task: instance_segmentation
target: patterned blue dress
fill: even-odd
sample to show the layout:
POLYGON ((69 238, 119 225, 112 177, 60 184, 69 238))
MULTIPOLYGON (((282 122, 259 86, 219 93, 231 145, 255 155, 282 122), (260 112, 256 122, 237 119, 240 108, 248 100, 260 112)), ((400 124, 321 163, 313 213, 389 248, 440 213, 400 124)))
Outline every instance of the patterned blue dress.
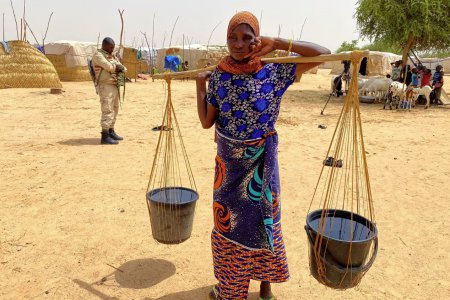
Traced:
POLYGON ((268 63, 258 73, 250 75, 245 74, 241 75, 233 75, 216 69, 210 77, 206 101, 212 105, 220 111, 220 116, 216 123, 220 133, 232 138, 242 140, 255 139, 262 138, 264 134, 275 130, 275 123, 277 119, 282 95, 293 82, 295 78, 296 64, 286 64, 268 63))

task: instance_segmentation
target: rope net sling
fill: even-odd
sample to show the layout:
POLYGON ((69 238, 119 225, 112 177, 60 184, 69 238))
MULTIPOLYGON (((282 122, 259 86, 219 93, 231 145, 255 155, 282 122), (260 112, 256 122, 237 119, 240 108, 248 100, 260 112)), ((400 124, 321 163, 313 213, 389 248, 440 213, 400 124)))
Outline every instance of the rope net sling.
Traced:
POLYGON ((186 217, 192 222, 193 212, 198 195, 196 186, 179 125, 172 102, 171 81, 170 77, 166 77, 167 85, 167 95, 160 132, 151 171, 147 189, 147 202, 152 228, 153 236, 157 241, 170 244, 175 243, 179 243, 187 239, 190 235, 190 231, 186 233, 186 217), (188 206, 193 200, 194 206, 189 209, 192 215, 186 216, 185 206, 188 206))
POLYGON ((318 222, 317 233, 313 241, 313 253, 317 269, 317 279, 322 283, 337 288, 343 288, 352 287, 358 284, 364 274, 372 264, 376 254, 377 240, 368 249, 370 253, 365 253, 367 257, 372 257, 371 261, 365 257, 362 263, 366 265, 358 275, 353 274, 352 250, 354 242, 368 239, 370 234, 376 234, 375 219, 366 154, 362 129, 359 102, 357 80, 360 60, 367 54, 359 52, 352 52, 350 59, 353 66, 352 75, 353 79, 350 83, 348 94, 345 99, 330 145, 328 149, 310 205, 309 212, 314 204, 321 208, 318 222), (339 266, 343 273, 338 282, 331 282, 327 275, 327 267, 331 268, 327 262, 332 258, 326 257, 330 238, 333 239, 344 240, 348 249, 348 254, 343 266, 339 266), (335 218, 339 210, 349 212, 350 218, 346 222, 341 219, 335 218), (355 222, 356 214, 363 217, 363 225, 355 222), (344 280, 351 280, 351 284, 343 284, 344 280))
MULTIPOLYGON (((314 57, 287 57, 262 59, 267 63, 273 62, 282 63, 302 63, 350 60, 353 66, 352 75, 348 93, 346 97, 321 170, 308 211, 314 206, 319 209, 307 215, 317 214, 316 220, 317 226, 315 234, 311 234, 311 227, 307 222, 306 229, 310 244, 310 265, 311 273, 321 283, 334 288, 348 288, 359 284, 362 277, 372 264, 377 252, 377 242, 374 210, 361 122, 357 81, 359 66, 363 57, 369 56, 369 51, 354 51, 350 53, 326 55, 314 57), (373 240, 368 241, 369 247, 363 248, 362 261, 352 261, 358 244, 362 240, 370 240, 363 235, 362 227, 368 228, 372 235, 373 240), (339 265, 328 251, 333 240, 344 240, 345 249, 339 248, 337 254, 344 257, 339 265), (337 213, 348 213, 348 222, 336 221, 337 213), (335 269, 340 272, 339 276, 335 276, 330 272, 335 269), (337 236, 331 237, 332 230, 337 228, 337 236)), ((163 174, 167 173, 178 164, 177 157, 171 154, 173 150, 170 142, 166 142, 165 147, 161 147, 163 131, 158 144, 156 158, 164 155, 163 174)), ((166 73, 154 75, 154 79, 181 78, 192 77, 201 72, 208 70, 213 70, 215 66, 204 69, 173 73, 166 73)), ((169 79, 167 105, 163 123, 170 127, 173 122, 168 111, 173 111, 170 98, 171 92, 169 79)), ((160 177, 154 176, 155 163, 152 169, 151 182, 159 177, 158 186, 170 186, 165 176, 160 177)), ((183 157, 187 161, 187 156, 184 150, 183 157)), ((175 122, 178 130, 178 123, 175 122)))

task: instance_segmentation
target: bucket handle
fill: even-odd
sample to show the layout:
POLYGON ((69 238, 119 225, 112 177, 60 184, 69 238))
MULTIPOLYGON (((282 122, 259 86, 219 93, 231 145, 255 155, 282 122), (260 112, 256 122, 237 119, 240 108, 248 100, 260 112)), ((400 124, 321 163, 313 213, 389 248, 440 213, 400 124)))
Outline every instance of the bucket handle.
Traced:
MULTIPOLYGON (((377 255, 378 249, 378 237, 377 235, 374 239, 375 244, 374 245, 374 250, 370 259, 364 266, 356 267, 343 268, 335 264, 330 263, 326 258, 326 256, 321 257, 324 262, 327 266, 330 266, 336 270, 340 271, 341 272, 346 272, 347 270, 351 270, 351 272, 360 272, 364 273, 367 272, 374 262, 377 255)), ((314 243, 312 237, 310 233, 311 228, 307 225, 304 226, 308 239, 312 246, 314 243)))

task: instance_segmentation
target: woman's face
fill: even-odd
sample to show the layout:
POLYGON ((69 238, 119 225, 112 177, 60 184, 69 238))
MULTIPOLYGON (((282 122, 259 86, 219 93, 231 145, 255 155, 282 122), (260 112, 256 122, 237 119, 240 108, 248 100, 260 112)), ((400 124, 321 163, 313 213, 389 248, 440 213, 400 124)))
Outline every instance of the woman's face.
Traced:
POLYGON ((256 36, 250 26, 246 24, 239 24, 233 31, 227 39, 228 50, 229 50, 231 57, 237 61, 243 61, 246 55, 250 53, 252 49, 250 47, 255 41, 256 36))

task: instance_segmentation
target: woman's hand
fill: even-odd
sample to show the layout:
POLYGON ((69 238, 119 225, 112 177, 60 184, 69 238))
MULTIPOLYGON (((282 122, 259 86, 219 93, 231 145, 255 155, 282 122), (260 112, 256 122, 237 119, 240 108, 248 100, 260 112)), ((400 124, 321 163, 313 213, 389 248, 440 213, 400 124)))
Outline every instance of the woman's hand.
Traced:
POLYGON ((253 50, 245 57, 252 59, 256 57, 261 57, 277 49, 276 47, 276 43, 275 38, 259 36, 261 37, 256 37, 254 42, 249 47, 253 50))
POLYGON ((210 77, 212 73, 211 71, 204 71, 206 72, 202 72, 197 75, 197 80, 199 81, 206 82, 210 77))

